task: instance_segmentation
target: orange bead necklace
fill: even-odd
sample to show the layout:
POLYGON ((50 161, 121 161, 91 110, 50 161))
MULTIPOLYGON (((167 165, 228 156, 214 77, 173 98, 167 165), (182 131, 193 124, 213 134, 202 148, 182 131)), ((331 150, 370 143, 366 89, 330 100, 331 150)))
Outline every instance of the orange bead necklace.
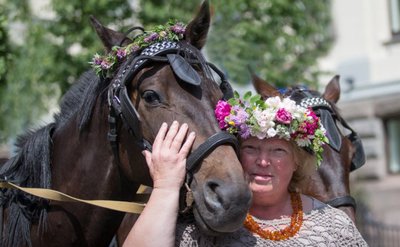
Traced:
POLYGON ((300 229, 302 225, 303 221, 303 217, 302 202, 301 197, 299 193, 290 193, 291 205, 293 209, 293 213, 291 216, 291 221, 290 225, 280 230, 273 231, 261 228, 260 226, 253 218, 250 214, 248 214, 244 223, 244 226, 250 231, 257 234, 264 239, 268 239, 276 241, 285 240, 289 238, 294 236, 300 229))

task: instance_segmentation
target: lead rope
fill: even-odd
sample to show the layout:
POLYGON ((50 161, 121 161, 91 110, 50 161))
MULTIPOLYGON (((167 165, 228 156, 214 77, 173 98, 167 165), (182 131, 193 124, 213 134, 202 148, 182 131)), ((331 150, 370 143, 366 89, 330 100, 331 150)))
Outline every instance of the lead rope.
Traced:
MULTIPOLYGON (((32 195, 42 198, 55 201, 64 202, 79 202, 88 204, 109 209, 122 212, 140 214, 143 210, 146 204, 144 203, 129 202, 123 201, 99 200, 86 200, 77 198, 55 190, 50 189, 36 188, 28 188, 19 186, 11 182, 7 181, 0 181, 0 188, 13 189, 17 189, 32 195)), ((139 194, 137 193, 135 197, 138 201, 144 201, 148 199, 148 195, 144 194, 139 194)))

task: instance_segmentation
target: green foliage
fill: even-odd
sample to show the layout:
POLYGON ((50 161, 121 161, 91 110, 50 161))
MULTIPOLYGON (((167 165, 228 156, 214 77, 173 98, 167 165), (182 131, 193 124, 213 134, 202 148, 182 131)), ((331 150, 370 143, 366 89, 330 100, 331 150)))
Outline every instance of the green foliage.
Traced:
MULTIPOLYGON (((138 25, 135 20, 139 20, 146 29, 155 25, 164 24, 168 19, 174 18, 187 23, 191 20, 201 4, 201 0, 138 0, 139 12, 134 14, 127 0, 71 0, 67 1, 51 0, 49 8, 43 12, 50 11, 53 17, 42 17, 32 14, 31 7, 36 1, 22 0, 0 0, 0 66, 0 142, 21 132, 54 106, 56 100, 64 93, 83 71, 90 69, 89 62, 94 54, 102 51, 102 46, 89 22, 89 16, 94 15, 104 24, 116 30, 124 31, 129 27, 138 25), (18 34, 18 42, 11 41, 8 31, 14 31, 15 23, 23 27, 18 34)), ((330 19, 329 12, 329 0, 314 1, 310 0, 233 0, 231 1, 210 1, 213 11, 211 30, 205 51, 209 59, 225 70, 232 81, 244 84, 250 80, 248 65, 261 77, 278 86, 300 82, 311 84, 315 83, 319 72, 316 63, 317 59, 327 51, 331 43, 329 24, 330 19)))
POLYGON ((207 47, 208 54, 212 60, 221 65, 227 70, 232 80, 238 83, 248 83, 250 79, 248 65, 262 78, 278 86, 286 86, 295 83, 304 83, 316 87, 317 77, 320 72, 316 66, 317 59, 326 53, 331 45, 332 40, 329 27, 330 23, 330 3, 326 0, 321 1, 303 0, 233 0, 231 1, 214 1, 215 13, 213 27, 207 47))
MULTIPOLYGON (((4 0, 4 12, 8 15, 2 13, 1 18, 6 20, 7 25, 0 21, 0 33, 6 28, 11 29, 10 24, 18 24, 23 27, 23 31, 19 30, 17 43, 9 41, 0 44, 7 44, 10 57, 7 67, 6 85, 0 86, 1 105, 0 110, 0 142, 21 133, 25 128, 32 127, 33 123, 37 122, 38 118, 55 106, 57 100, 84 71, 90 69, 89 62, 94 53, 101 51, 102 46, 89 22, 89 16, 94 15, 102 22, 107 25, 115 23, 115 29, 122 29, 121 23, 133 14, 127 0, 116 0, 112 1, 100 0, 71 0, 67 1, 51 0, 48 9, 39 12, 53 13, 54 17, 43 17, 35 15, 31 10, 32 5, 37 3, 33 1, 23 0, 4 0)), ((0 61, 4 60, 5 56, 0 51, 0 61)), ((2 71, 2 66, 0 62, 0 71, 2 71)))
MULTIPOLYGON (((207 53, 210 59, 224 69, 229 74, 230 80, 240 84, 247 84, 250 80, 249 66, 262 78, 278 86, 285 86, 297 83, 304 83, 316 87, 317 77, 320 72, 316 66, 317 59, 327 52, 332 42, 330 28, 330 2, 326 0, 317 1, 309 0, 232 0, 230 1, 210 1, 213 10, 212 27, 206 47, 207 53)), ((171 17, 179 19, 187 22, 191 19, 196 8, 200 5, 201 1, 195 0, 178 1, 156 0, 141 0, 142 11, 138 14, 143 23, 157 23, 171 17)))
POLYGON ((10 55, 9 52, 8 35, 7 26, 7 20, 5 17, 5 10, 4 8, 0 8, 0 92, 4 89, 6 82, 6 76, 7 64, 9 60, 10 55))

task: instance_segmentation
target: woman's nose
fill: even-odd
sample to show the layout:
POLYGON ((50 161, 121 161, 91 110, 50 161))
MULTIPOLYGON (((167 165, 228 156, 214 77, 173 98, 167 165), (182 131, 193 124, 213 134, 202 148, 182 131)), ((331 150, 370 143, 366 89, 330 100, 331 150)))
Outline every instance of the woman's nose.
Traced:
POLYGON ((267 167, 267 166, 271 165, 271 162, 269 158, 265 156, 260 156, 259 159, 258 164, 263 167, 267 167))

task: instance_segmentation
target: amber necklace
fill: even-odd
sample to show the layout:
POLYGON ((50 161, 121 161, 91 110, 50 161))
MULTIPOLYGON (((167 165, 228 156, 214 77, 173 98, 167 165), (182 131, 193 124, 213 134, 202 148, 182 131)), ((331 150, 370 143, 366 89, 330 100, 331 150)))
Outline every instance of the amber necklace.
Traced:
POLYGON ((299 230, 302 225, 303 221, 303 217, 302 202, 301 197, 299 193, 295 193, 291 192, 290 195, 291 205, 293 209, 293 213, 291 216, 291 220, 290 225, 285 227, 284 229, 273 231, 262 229, 260 226, 253 218, 250 214, 248 214, 244 223, 244 226, 250 231, 257 234, 264 239, 268 239, 276 241, 285 240, 295 235, 299 230))

